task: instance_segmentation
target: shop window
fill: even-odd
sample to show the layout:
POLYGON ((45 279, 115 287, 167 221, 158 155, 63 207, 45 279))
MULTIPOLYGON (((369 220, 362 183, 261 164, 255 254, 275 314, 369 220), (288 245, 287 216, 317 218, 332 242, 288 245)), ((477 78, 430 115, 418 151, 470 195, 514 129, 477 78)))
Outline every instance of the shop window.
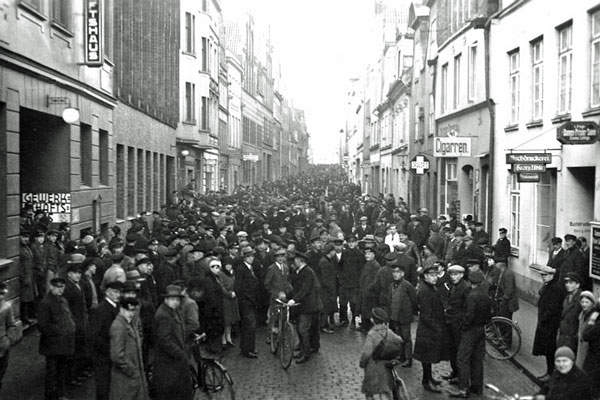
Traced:
POLYGON ((103 130, 99 130, 99 166, 100 180, 100 184, 105 185, 109 185, 109 135, 107 131, 103 130))
POLYGON ((535 263, 542 265, 548 261, 551 238, 555 236, 556 213, 556 169, 550 169, 541 174, 540 182, 536 184, 536 189, 535 193, 536 199, 536 212, 535 249, 535 263))
POLYGON ((117 145, 116 152, 116 210, 118 219, 124 219, 125 217, 125 153, 123 145, 117 145))
POLYGON ((519 183, 517 178, 517 174, 511 174, 511 185, 510 189, 511 197, 511 220, 510 222, 511 234, 510 238, 512 247, 520 248, 520 236, 521 228, 520 224, 521 220, 521 207, 520 188, 521 184, 519 183))

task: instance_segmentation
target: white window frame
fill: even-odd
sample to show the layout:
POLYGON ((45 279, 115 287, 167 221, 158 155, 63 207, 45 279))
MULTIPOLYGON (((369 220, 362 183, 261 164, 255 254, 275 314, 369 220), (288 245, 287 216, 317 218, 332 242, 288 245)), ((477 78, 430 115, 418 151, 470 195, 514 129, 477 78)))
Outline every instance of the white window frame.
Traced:
POLYGON ((558 94, 557 111, 559 115, 566 114, 571 111, 572 93, 572 25, 569 24, 558 30, 558 94))
POLYGON ((195 15, 189 12, 185 12, 185 24, 184 29, 185 39, 184 44, 185 42, 185 52, 191 54, 195 54, 195 15))
POLYGON ((184 122, 195 123, 195 113, 196 109, 195 104, 195 84, 190 82, 185 82, 185 95, 184 122))
POLYGON ((590 78, 590 107, 593 108, 600 107, 600 10, 597 10, 590 15, 591 19, 591 27, 590 31, 591 33, 590 56, 591 63, 590 78))
POLYGON ((519 120, 520 96, 520 51, 517 49, 509 54, 509 78, 510 108, 510 125, 517 124, 519 120))
POLYGON ((469 55, 468 66, 468 101, 471 102, 475 101, 477 96, 477 42, 474 42, 469 48, 468 57, 469 55))
POLYGON ((518 181, 518 175, 511 173, 510 176, 510 218, 511 245, 519 249, 520 245, 521 227, 520 229, 521 221, 521 185, 518 181))
POLYGON ((419 108, 419 104, 415 104, 414 109, 414 141, 417 142, 420 138, 420 129, 419 108))
POLYGON ((461 72, 462 54, 459 54, 454 57, 453 70, 454 74, 453 85, 453 108, 458 109, 461 105, 461 72))
POLYGON ((441 112, 443 115, 446 111, 447 113, 447 109, 448 103, 447 105, 448 85, 448 63, 442 65, 441 78, 441 94, 440 98, 441 106, 441 112))
POLYGON ((429 132, 429 136, 433 136, 435 133, 435 99, 433 93, 429 93, 429 124, 428 128, 429 132))
POLYGON ((532 74, 531 79, 532 91, 531 95, 532 99, 532 120, 535 121, 543 119, 544 83, 543 46, 543 38, 531 43, 532 74))

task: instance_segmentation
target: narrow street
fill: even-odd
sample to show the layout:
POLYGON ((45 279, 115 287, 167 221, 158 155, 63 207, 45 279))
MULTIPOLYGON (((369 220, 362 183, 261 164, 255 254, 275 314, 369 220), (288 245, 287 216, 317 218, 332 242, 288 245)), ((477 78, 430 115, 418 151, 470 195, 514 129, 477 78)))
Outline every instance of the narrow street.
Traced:
MULTIPOLYGON (((260 328, 257 335, 258 358, 253 360, 242 357, 237 348, 228 350, 223 360, 233 379, 237 399, 244 400, 276 399, 281 400, 319 400, 324 399, 361 400, 365 397, 360 391, 363 372, 357 365, 365 335, 347 328, 337 328, 335 334, 321 334, 321 351, 307 363, 298 365, 293 363, 287 371, 283 370, 266 343, 266 328, 260 328)), ((29 332, 21 343, 12 349, 10 367, 3 383, 2 399, 43 400, 44 359, 37 352, 39 337, 36 332, 29 332), (28 382, 27 386, 21 383, 28 382)), ((496 361, 488 357, 485 361, 485 381, 513 393, 530 394, 538 390, 537 386, 508 361, 496 361)), ((444 382, 442 394, 435 394, 424 391, 420 383, 421 377, 420 363, 415 362, 410 369, 402 368, 398 370, 407 385, 412 399, 433 400, 446 398, 451 386, 444 382)), ((85 400, 94 398, 94 389, 93 380, 89 379, 82 387, 72 388, 67 395, 71 400, 85 400)), ((444 362, 434 366, 434 375, 442 375, 449 372, 449 364, 444 362)), ((416 322, 413 326, 413 337, 416 326, 416 322)), ((471 396, 475 399, 485 396, 471 396)))

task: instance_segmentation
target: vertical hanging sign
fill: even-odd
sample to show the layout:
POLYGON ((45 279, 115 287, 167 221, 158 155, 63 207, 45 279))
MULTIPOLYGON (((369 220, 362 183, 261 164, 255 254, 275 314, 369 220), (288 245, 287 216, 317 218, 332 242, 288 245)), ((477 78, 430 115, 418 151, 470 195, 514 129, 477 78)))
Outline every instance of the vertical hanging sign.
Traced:
POLYGON ((100 67, 103 63, 103 51, 102 44, 103 36, 102 27, 103 29, 102 19, 101 0, 85 0, 85 25, 84 39, 85 65, 92 67, 100 67))

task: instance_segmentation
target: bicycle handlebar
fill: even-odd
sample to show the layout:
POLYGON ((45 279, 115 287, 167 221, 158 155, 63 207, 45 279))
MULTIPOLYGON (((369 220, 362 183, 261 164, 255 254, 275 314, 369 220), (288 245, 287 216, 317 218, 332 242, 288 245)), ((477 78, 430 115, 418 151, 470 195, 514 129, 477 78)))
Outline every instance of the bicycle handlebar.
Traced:
POLYGON ((287 302, 284 302, 278 299, 275 299, 276 302, 283 306, 288 307, 294 307, 300 305, 300 303, 295 303, 295 304, 290 306, 287 302))

